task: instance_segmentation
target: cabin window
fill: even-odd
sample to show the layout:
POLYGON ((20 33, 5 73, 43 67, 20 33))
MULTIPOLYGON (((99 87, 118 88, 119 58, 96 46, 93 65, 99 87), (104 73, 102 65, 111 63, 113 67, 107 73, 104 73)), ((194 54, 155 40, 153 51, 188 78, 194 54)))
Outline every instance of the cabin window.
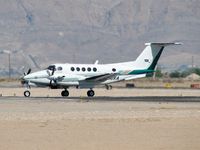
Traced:
POLYGON ((82 70, 84 72, 87 70, 83 67, 82 70))
POLYGON ((93 68, 93 71, 96 72, 97 70, 97 68, 93 68))
POLYGON ((60 71, 64 69, 62 67, 58 67, 57 70, 60 71))
POLYGON ((80 68, 78 67, 75 69, 78 71, 80 71, 80 68))
POLYGON ((71 67, 71 71, 75 71, 75 68, 73 67, 71 67))
POLYGON ((116 72, 116 69, 114 68, 111 70, 114 72, 116 72))
POLYGON ((87 71, 89 71, 90 73, 91 69, 90 66, 89 68, 88 66, 87 71))

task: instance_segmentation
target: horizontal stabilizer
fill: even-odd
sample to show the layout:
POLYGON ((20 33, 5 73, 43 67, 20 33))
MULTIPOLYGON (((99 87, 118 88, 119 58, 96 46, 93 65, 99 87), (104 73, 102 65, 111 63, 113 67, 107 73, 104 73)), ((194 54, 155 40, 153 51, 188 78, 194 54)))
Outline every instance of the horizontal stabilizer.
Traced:
POLYGON ((163 47, 167 46, 180 45, 184 44, 179 42, 173 42, 175 43, 172 42, 170 43, 145 43, 146 46, 156 45, 161 46, 165 46, 163 47))

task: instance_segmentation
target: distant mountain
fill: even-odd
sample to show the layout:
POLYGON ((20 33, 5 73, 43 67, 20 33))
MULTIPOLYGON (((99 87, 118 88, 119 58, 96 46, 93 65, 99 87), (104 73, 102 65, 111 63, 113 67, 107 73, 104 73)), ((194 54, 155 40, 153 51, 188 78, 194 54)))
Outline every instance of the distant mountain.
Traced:
MULTIPOLYGON (((163 42, 180 41, 185 44, 182 46, 166 48, 164 53, 159 63, 169 69, 174 69, 184 65, 190 65, 192 57, 194 55, 194 62, 197 67, 200 63, 199 57, 200 53, 200 4, 199 0, 0 0, 0 50, 6 49, 14 52, 11 56, 11 67, 15 73, 24 71, 22 66, 35 68, 38 63, 41 67, 45 67, 50 64, 60 62, 91 63, 98 59, 101 63, 105 63, 134 60, 144 48, 144 42, 163 42)), ((8 62, 8 57, 4 54, 0 54, 0 66, 1 70, 7 70, 8 62)))

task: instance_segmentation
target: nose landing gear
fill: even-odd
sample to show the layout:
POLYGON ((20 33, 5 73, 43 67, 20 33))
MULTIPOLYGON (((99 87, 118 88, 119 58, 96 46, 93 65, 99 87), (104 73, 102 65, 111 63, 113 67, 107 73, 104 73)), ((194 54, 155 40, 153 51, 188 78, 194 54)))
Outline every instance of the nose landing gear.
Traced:
POLYGON ((24 97, 30 97, 31 96, 31 92, 29 91, 31 87, 30 87, 29 83, 25 83, 24 86, 25 84, 26 90, 24 92, 24 97))

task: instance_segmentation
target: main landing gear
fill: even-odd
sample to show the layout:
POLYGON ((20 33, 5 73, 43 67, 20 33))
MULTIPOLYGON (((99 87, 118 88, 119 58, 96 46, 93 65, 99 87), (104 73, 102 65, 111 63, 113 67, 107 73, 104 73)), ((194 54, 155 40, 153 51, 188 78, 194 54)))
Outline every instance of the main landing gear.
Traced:
MULTIPOLYGON (((66 89, 61 92, 61 96, 66 97, 70 96, 69 95, 69 91, 66 89)), ((91 89, 87 91, 87 96, 90 97, 94 97, 95 93, 92 89, 91 89)), ((24 96, 26 97, 30 97, 31 93, 29 90, 25 90, 27 91, 24 91, 24 96)))
MULTIPOLYGON (((69 91, 66 89, 61 92, 61 96, 66 97, 70 96, 69 95, 69 91)), ((92 97, 96 94, 95 93, 92 89, 88 91, 87 90, 87 95, 88 97, 92 97)))
POLYGON ((88 97, 92 97, 96 94, 95 93, 92 89, 88 91, 87 94, 88 97))
POLYGON ((26 97, 30 97, 31 94, 29 90, 25 90, 27 91, 24 91, 24 96, 26 97))
POLYGON ((61 92, 61 96, 66 97, 70 96, 69 95, 69 91, 66 89, 61 92))

